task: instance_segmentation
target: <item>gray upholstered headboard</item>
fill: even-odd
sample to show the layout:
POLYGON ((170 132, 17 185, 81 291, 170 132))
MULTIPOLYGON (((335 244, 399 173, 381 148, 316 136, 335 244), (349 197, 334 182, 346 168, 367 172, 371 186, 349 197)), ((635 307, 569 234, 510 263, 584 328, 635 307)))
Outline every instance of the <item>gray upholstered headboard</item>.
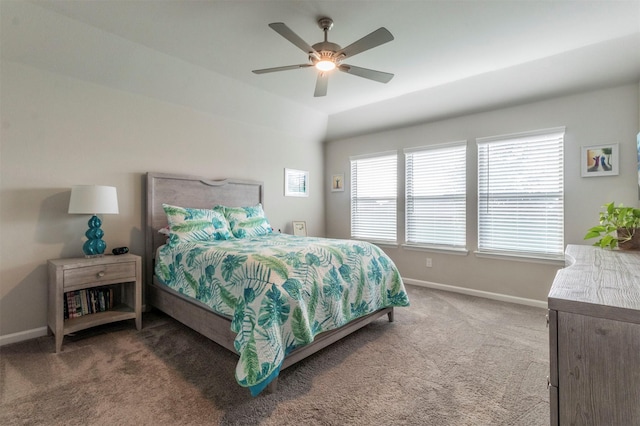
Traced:
POLYGON ((217 204, 232 206, 248 206, 263 202, 263 182, 228 179, 222 180, 209 180, 193 176, 189 176, 153 173, 147 173, 146 188, 145 260, 145 282, 152 283, 154 259, 157 248, 166 242, 166 237, 157 231, 168 224, 162 205, 164 203, 183 207, 212 209, 217 204))

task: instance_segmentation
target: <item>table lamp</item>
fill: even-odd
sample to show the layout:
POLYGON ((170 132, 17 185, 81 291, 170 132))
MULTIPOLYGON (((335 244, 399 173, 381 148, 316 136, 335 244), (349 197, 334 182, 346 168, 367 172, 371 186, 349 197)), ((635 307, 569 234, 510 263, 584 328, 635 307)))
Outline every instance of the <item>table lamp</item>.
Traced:
POLYGON ((78 185, 72 187, 68 213, 71 214, 91 214, 92 216, 88 222, 88 229, 85 234, 88 239, 83 246, 83 251, 86 257, 98 257, 102 256, 106 248, 106 244, 102 239, 104 233, 101 228, 101 221, 97 215, 100 214, 119 214, 118 207, 117 192, 115 187, 108 186, 88 185, 78 185))

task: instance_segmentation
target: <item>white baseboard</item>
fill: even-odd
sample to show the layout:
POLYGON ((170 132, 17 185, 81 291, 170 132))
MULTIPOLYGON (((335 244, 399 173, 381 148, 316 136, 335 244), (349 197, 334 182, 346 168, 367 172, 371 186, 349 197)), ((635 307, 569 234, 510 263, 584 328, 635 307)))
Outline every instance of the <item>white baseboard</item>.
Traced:
MULTIPOLYGON (((2 336, 0 336, 0 346, 6 345, 36 338, 41 337, 47 335, 48 326, 42 327, 2 336)), ((146 312, 146 305, 142 305, 142 312, 146 312)))
POLYGON ((0 336, 0 346, 2 346, 27 340, 45 336, 47 335, 47 326, 34 329, 10 334, 2 336, 0 336))
POLYGON ((547 301, 542 301, 495 293, 472 289, 425 281, 403 277, 403 282, 406 284, 435 289, 447 291, 485 298, 512 303, 548 309, 547 301))
MULTIPOLYGON (((547 302, 494 293, 442 284, 419 280, 408 278, 403 278, 404 283, 417 286, 447 291, 480 297, 507 302, 542 308, 547 309, 547 302)), ((40 337, 47 335, 47 326, 34 329, 2 336, 0 336, 0 346, 2 346, 27 340, 40 337)), ((142 311, 146 311, 146 306, 144 306, 142 311)))

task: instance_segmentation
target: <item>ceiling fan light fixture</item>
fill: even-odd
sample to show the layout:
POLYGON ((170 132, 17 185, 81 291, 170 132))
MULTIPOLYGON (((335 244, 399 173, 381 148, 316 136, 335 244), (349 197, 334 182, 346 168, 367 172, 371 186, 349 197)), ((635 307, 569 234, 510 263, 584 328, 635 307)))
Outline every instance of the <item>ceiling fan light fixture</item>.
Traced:
POLYGON ((330 71, 336 68, 336 65, 334 61, 324 59, 317 62, 316 62, 315 66, 318 70, 323 71, 330 71))

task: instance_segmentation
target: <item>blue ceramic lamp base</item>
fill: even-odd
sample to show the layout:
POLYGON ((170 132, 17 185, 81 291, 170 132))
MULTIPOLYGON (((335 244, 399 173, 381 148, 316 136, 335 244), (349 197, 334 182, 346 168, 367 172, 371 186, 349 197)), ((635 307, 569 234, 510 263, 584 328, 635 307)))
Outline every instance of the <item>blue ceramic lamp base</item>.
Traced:
POLYGON ((101 228, 101 220, 94 214, 88 222, 89 229, 86 231, 85 235, 88 239, 83 246, 83 251, 86 257, 99 257, 103 256, 107 244, 102 239, 104 233, 101 228))

